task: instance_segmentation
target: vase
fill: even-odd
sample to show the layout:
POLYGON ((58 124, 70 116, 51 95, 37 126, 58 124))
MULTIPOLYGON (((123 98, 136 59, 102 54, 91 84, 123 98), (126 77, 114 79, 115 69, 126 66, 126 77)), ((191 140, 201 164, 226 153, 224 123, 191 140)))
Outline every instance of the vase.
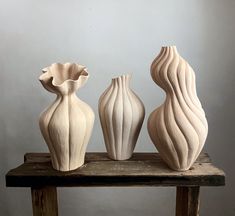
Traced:
POLYGON ((41 132, 48 146, 51 155, 52 165, 54 169, 61 171, 68 171, 76 169, 83 165, 86 148, 91 135, 94 122, 94 113, 90 107, 76 96, 76 91, 84 85, 89 77, 87 69, 83 66, 73 63, 59 64, 61 63, 56 63, 44 69, 43 70, 43 74, 38 78, 46 90, 53 93, 57 96, 54 102, 40 115, 39 124, 41 132))
POLYGON ((106 90, 101 96, 99 100, 99 115, 106 147, 109 157, 114 160, 124 160, 129 159, 132 155, 140 132, 144 118, 145 112, 144 106, 139 98, 130 88, 130 75, 123 75, 113 79, 110 85, 106 90))
POLYGON ((183 171, 188 170, 193 164, 199 155, 204 145, 208 131, 208 126, 206 118, 200 102, 197 96, 194 71, 191 67, 179 54, 175 46, 170 46, 168 47, 162 47, 160 54, 156 57, 151 66, 151 74, 153 81, 163 89, 166 94, 166 98, 163 104, 153 111, 150 115, 148 121, 148 130, 150 137, 160 154, 162 158, 172 170, 183 171))

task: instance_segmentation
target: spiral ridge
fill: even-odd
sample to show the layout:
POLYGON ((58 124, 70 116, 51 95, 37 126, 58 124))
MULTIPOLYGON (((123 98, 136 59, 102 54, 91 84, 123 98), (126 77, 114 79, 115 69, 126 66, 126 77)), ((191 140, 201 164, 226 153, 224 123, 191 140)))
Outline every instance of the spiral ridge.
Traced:
POLYGON ((193 70, 189 64, 179 55, 175 46, 163 47, 160 53, 153 62, 151 66, 151 75, 154 82, 162 88, 166 93, 166 98, 163 104, 151 113, 148 122, 148 129, 150 137, 157 148, 161 156, 170 167, 175 170, 186 170, 190 168, 197 158, 203 148, 208 132, 208 126, 204 111, 197 96, 196 90, 195 75, 193 70))

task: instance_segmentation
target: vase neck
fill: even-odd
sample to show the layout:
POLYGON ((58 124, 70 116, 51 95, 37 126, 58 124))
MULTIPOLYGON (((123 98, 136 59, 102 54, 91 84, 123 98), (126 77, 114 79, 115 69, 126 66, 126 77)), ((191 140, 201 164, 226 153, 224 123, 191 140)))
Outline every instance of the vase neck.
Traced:
POLYGON ((127 74, 128 75, 123 75, 112 79, 112 85, 118 86, 118 87, 122 86, 126 85, 125 86, 129 88, 130 83, 131 75, 127 74))
POLYGON ((72 92, 64 93, 58 92, 56 93, 57 97, 63 98, 67 97, 78 98, 76 92, 72 92))
POLYGON ((178 52, 176 46, 163 46, 161 49, 161 53, 171 53, 175 55, 178 55, 178 52))

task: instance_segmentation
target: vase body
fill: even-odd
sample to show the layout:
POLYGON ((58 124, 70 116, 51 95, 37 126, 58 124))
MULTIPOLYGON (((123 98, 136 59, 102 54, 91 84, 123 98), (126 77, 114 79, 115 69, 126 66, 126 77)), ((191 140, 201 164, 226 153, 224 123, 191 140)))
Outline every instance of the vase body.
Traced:
POLYGON ((132 155, 140 132, 144 118, 145 112, 144 105, 136 94, 131 90, 129 86, 130 80, 130 75, 124 75, 113 79, 112 80, 111 84, 101 96, 99 100, 99 115, 103 133, 105 143, 108 154, 111 159, 118 160, 124 160, 129 159, 132 155))
POLYGON ((84 85, 88 78, 88 72, 82 65, 68 63, 64 64, 57 64, 53 64, 49 67, 44 69, 42 74, 39 79, 44 87, 49 91, 54 93, 57 95, 56 99, 41 115, 39 121, 40 130, 48 146, 51 156, 53 168, 60 171, 68 171, 76 169, 83 165, 86 148, 91 135, 94 122, 94 114, 91 108, 84 102, 77 97, 75 91, 84 85))
POLYGON ((148 131, 152 141, 158 150, 162 158, 172 170, 183 171, 188 170, 193 164, 199 155, 204 145, 208 131, 208 126, 204 111, 198 98, 196 92, 195 75, 193 70, 189 64, 179 55, 175 46, 170 47, 163 47, 160 53, 153 62, 151 66, 151 75, 154 82, 162 88, 166 93, 166 98, 163 104, 151 113, 148 120, 148 131))

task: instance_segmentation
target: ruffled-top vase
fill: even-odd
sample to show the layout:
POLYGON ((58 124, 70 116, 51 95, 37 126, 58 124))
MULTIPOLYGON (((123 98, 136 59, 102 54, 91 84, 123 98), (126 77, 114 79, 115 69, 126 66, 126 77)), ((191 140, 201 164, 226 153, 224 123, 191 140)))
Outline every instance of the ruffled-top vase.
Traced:
POLYGON ((160 54, 156 57, 151 66, 151 75, 154 82, 162 88, 166 93, 166 98, 163 104, 152 112, 148 120, 148 131, 151 138, 162 158, 172 169, 179 171, 188 170, 193 164, 199 155, 204 145, 208 131, 208 126, 204 111, 198 98, 196 92, 195 75, 193 70, 189 64, 179 55, 175 46, 168 47, 162 47, 160 54))
POLYGON ((84 102, 77 97, 75 92, 85 84, 89 76, 85 67, 74 63, 69 63, 63 64, 57 63, 43 69, 43 73, 39 78, 45 89, 57 95, 56 100, 41 114, 39 122, 41 132, 48 146, 51 156, 53 168, 60 171, 68 171, 76 169, 83 165, 86 148, 91 135, 94 122, 94 114, 91 108, 84 102))
POLYGON ((131 90, 129 85, 131 76, 129 75, 123 75, 113 79, 110 85, 106 90, 101 96, 99 100, 99 115, 106 147, 108 154, 111 159, 118 160, 125 160, 131 157, 135 147, 142 125, 144 118, 145 112, 144 105, 136 94, 131 90))

